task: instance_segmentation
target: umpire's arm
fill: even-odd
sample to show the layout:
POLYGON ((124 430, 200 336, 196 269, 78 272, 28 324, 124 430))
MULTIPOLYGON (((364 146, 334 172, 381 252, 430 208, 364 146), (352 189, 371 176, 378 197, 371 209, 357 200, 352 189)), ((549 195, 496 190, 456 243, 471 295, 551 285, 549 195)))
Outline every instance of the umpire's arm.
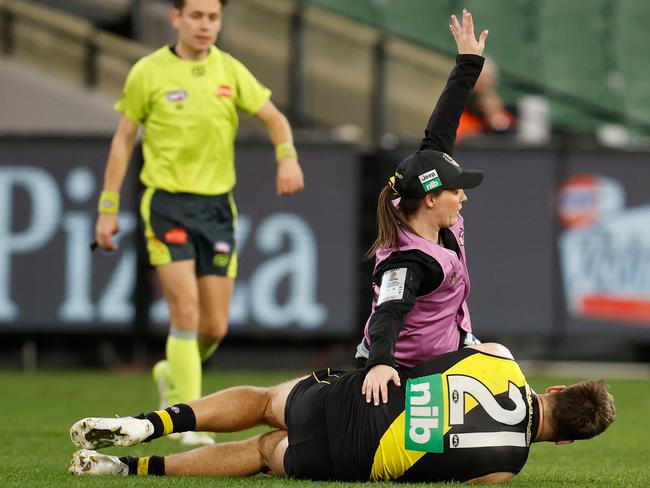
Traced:
POLYGON ((276 179, 276 191, 278 195, 292 194, 301 191, 304 187, 304 178, 302 170, 298 162, 297 154, 293 145, 293 136, 291 127, 286 117, 277 108, 269 99, 255 115, 266 127, 270 137, 276 149, 277 168, 276 179))
MULTIPOLYGON (((119 121, 117 129, 113 137, 104 176, 103 191, 119 195, 128 167, 135 144, 139 125, 122 114, 119 121)), ((113 241, 113 237, 119 230, 117 213, 100 213, 95 228, 95 238, 99 246, 108 251, 113 251, 118 248, 113 241)))

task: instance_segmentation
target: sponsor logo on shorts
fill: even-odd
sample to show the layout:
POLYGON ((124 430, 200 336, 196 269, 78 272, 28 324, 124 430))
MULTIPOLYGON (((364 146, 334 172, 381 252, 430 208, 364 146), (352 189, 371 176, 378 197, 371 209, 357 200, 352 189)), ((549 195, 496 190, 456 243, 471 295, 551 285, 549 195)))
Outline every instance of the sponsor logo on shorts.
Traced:
POLYGON ((216 253, 229 254, 230 254, 231 248, 230 244, 227 242, 223 241, 219 241, 214 244, 214 250, 216 253))
POLYGON ((212 263, 215 267, 219 268, 223 268, 227 266, 229 266, 228 265, 230 261, 230 256, 229 254, 221 253, 217 253, 213 258, 212 263))
POLYGON ((188 98, 189 95, 187 91, 183 90, 175 90, 177 91, 172 91, 167 93, 166 98, 169 102, 176 103, 181 102, 188 98))
POLYGON ((188 241, 188 235, 186 229, 172 229, 165 233, 164 238, 165 242, 169 244, 173 244, 180 245, 186 244, 188 241))
POLYGON ((231 86, 227 85, 222 85, 218 87, 216 91, 218 96, 230 98, 233 96, 233 89, 231 86))

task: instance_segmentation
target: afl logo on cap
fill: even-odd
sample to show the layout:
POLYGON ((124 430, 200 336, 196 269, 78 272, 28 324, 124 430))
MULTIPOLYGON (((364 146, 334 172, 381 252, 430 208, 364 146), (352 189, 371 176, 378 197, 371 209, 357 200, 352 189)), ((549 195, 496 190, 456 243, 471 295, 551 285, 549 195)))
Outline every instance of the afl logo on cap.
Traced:
POLYGON ((613 179, 591 174, 586 175, 577 175, 570 178, 561 186, 559 192, 558 213, 561 221, 567 228, 582 227, 588 227, 596 223, 603 214, 614 211, 621 210, 624 206, 624 190, 620 183, 613 179))
POLYGON ((453 165, 457 167, 461 167, 460 166, 452 157, 445 153, 442 153, 442 156, 444 160, 453 165))

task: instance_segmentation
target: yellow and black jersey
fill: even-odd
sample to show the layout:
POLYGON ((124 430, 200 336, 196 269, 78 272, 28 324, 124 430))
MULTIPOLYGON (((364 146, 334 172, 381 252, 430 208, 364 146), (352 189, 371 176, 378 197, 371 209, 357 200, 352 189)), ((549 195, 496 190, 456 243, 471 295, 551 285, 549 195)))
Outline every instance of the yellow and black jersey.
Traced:
POLYGON ((376 407, 366 402, 360 391, 366 372, 360 371, 343 375, 324 387, 320 385, 325 394, 320 398, 327 432, 333 479, 350 480, 464 481, 495 472, 518 473, 526 462, 530 445, 536 434, 538 409, 534 396, 517 362, 465 348, 436 358, 412 369, 400 371, 402 387, 389 386, 389 403, 376 407))

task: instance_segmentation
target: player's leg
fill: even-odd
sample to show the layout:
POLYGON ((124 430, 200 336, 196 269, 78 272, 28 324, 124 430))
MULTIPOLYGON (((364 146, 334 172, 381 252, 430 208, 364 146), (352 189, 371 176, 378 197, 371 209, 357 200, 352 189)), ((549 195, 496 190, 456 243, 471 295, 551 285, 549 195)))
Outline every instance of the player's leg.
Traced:
POLYGON ((192 431, 233 432, 263 424, 286 430, 284 414, 288 396, 295 385, 304 378, 291 380, 270 388, 263 388, 246 386, 230 388, 189 403, 177 405, 136 417, 100 418, 86 418, 75 423, 70 430, 71 439, 76 446, 83 449, 95 449, 110 446, 130 446, 171 434, 192 431))
POLYGON ((161 394, 161 407, 181 401, 188 401, 200 397, 200 361, 197 344, 199 316, 198 297, 198 286, 196 280, 196 257, 195 244, 188 229, 187 197, 148 188, 143 195, 140 208, 143 221, 150 264, 156 268, 171 315, 170 332, 166 347, 166 360, 159 362, 154 368, 153 373, 161 394))
POLYGON ((169 263, 156 268, 170 312, 170 330, 166 346, 166 359, 168 367, 169 380, 175 389, 175 394, 169 399, 171 403, 186 402, 199 398, 201 394, 201 362, 197 342, 199 318, 199 299, 198 286, 195 271, 195 262, 191 260, 182 260, 169 263))
POLYGON ((279 476, 285 475, 284 466, 284 455, 288 445, 286 432, 280 430, 253 437, 244 441, 222 443, 204 447, 162 458, 157 456, 145 457, 122 457, 110 456, 87 450, 80 450, 74 454, 69 471, 76 475, 123 475, 210 476, 247 476, 263 472, 270 472, 279 476))
POLYGON ((242 430, 262 424, 281 429, 286 429, 284 413, 288 396, 293 387, 304 378, 298 378, 280 384, 270 388, 265 388, 245 386, 229 388, 189 403, 196 419, 196 429, 214 432, 233 432, 242 430))
POLYGON ((263 472, 269 472, 281 476, 285 475, 283 461, 287 445, 287 432, 279 430, 256 436, 244 441, 222 443, 204 447, 187 452, 180 453, 165 457, 165 475, 173 476, 182 475, 205 476, 247 476, 263 472))
POLYGON ((199 349, 202 361, 206 361, 215 351, 227 332, 230 305, 232 298, 237 274, 238 260, 234 238, 234 234, 237 223, 237 211, 231 194, 224 194, 211 197, 203 202, 202 218, 197 218, 193 228, 193 234, 196 240, 196 266, 198 278, 200 315, 199 326, 199 349))
MULTIPOLYGON (((198 285, 195 273, 195 261, 178 261, 157 268, 163 290, 169 306, 172 324, 166 346, 166 360, 157 364, 154 368, 154 376, 161 392, 161 382, 172 387, 173 395, 167 395, 167 403, 161 402, 163 407, 175 403, 184 403, 199 398, 201 394, 202 375, 201 358, 197 339, 199 318, 198 293, 198 285), (185 266, 188 262, 192 266, 185 266)), ((177 440, 186 445, 202 445, 215 443, 213 437, 203 432, 187 431, 176 436, 177 440)))
POLYGON ((204 363, 213 354, 222 340, 226 335, 228 328, 229 309, 233 294, 235 283, 235 279, 225 276, 206 275, 198 277, 199 305, 200 314, 199 323, 198 342, 201 359, 204 363))

